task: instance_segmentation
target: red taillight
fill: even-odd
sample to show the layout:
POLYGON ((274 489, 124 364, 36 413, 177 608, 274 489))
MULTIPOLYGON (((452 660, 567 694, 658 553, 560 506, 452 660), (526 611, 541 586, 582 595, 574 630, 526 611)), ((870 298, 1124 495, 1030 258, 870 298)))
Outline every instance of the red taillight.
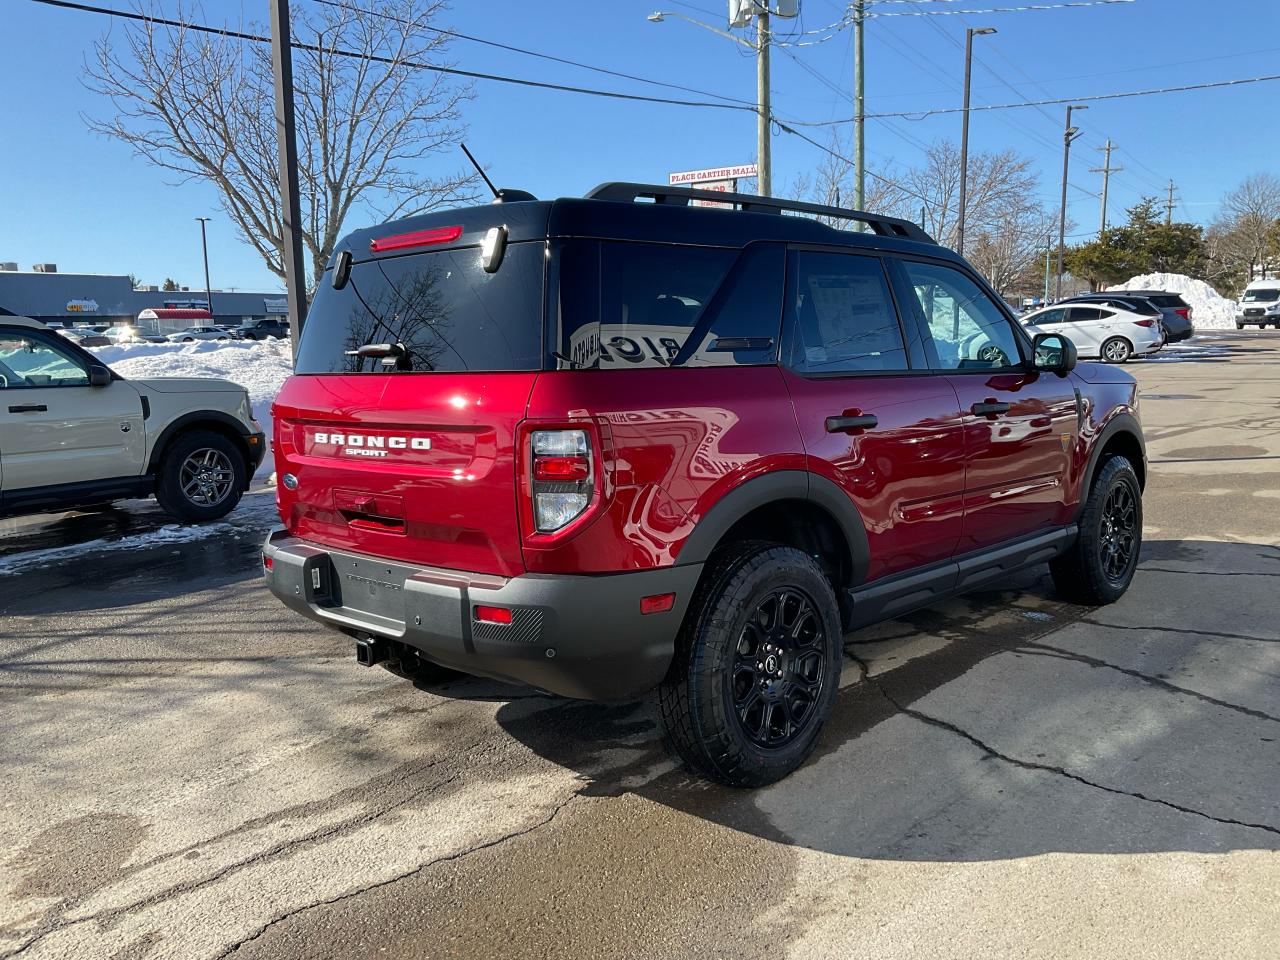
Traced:
POLYGON ((537 456, 534 461, 533 476, 535 481, 567 481, 574 482, 586 480, 590 475, 590 462, 587 456, 537 456))
POLYGON ((1175 308, 1175 312, 1181 317, 1185 319, 1190 319, 1190 308, 1175 308))
POLYGON ((373 239, 370 243, 371 252, 382 252, 451 242, 456 240, 462 235, 463 229, 460 225, 441 227, 373 239))
POLYGON ((1133 321, 1135 325, 1146 328, 1154 327, 1155 321, 1152 319, 1144 319, 1142 320, 1133 321))
POLYGON ((474 608, 474 617, 476 621, 497 624, 508 625, 512 624, 512 611, 507 608, 477 604, 474 608))
POLYGON ((262 564, 265 571, 271 571, 273 568, 273 558, 264 554, 262 557, 262 564))
POLYGON ((644 615, 669 611, 673 608, 676 596, 674 592, 664 594, 642 597, 640 603, 640 613, 644 615))

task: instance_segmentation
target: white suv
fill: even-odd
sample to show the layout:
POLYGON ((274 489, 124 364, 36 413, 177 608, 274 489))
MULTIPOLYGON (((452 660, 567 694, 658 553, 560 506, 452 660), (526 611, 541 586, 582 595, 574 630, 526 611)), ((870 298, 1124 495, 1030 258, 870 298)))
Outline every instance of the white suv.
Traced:
POLYGON ((0 516, 58 510, 153 494, 164 510, 186 522, 219 519, 235 507, 265 452, 264 434, 253 416, 246 389, 230 381, 211 379, 124 380, 83 349, 38 322, 21 317, 0 317, 0 516))

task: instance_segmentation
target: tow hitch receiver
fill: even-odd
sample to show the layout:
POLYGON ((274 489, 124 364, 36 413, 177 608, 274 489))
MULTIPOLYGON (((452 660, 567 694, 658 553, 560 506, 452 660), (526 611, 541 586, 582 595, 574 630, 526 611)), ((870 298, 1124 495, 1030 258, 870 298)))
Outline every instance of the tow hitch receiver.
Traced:
POLYGON ((377 639, 372 637, 365 639, 355 639, 356 658, 358 663, 364 666, 371 666, 386 659, 386 648, 384 643, 377 639))

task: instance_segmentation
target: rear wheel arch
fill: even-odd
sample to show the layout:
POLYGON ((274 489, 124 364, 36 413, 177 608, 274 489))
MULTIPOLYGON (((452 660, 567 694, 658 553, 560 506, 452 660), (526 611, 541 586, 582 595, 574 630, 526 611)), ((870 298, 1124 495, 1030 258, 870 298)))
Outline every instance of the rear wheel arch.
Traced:
POLYGON ((712 507, 696 526, 678 556, 677 563, 705 562, 715 553, 736 542, 765 541, 791 546, 819 559, 836 590, 862 582, 871 561, 865 526, 855 505, 835 482, 814 473, 792 470, 763 475, 741 484, 712 507))

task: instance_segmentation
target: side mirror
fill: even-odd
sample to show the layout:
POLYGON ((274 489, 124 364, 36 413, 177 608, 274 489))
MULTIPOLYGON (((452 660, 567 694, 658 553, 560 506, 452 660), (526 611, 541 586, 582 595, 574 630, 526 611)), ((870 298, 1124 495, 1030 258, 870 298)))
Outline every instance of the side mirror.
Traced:
POLYGON ((95 387, 100 387, 109 385, 112 381, 112 375, 109 369, 104 366, 95 364, 89 366, 88 371, 89 385, 95 387))
POLYGON ((1036 335, 1033 342, 1034 352, 1034 365, 1037 370, 1056 373, 1060 376, 1064 376, 1077 366, 1078 352, 1073 342, 1062 334, 1048 333, 1036 335))

